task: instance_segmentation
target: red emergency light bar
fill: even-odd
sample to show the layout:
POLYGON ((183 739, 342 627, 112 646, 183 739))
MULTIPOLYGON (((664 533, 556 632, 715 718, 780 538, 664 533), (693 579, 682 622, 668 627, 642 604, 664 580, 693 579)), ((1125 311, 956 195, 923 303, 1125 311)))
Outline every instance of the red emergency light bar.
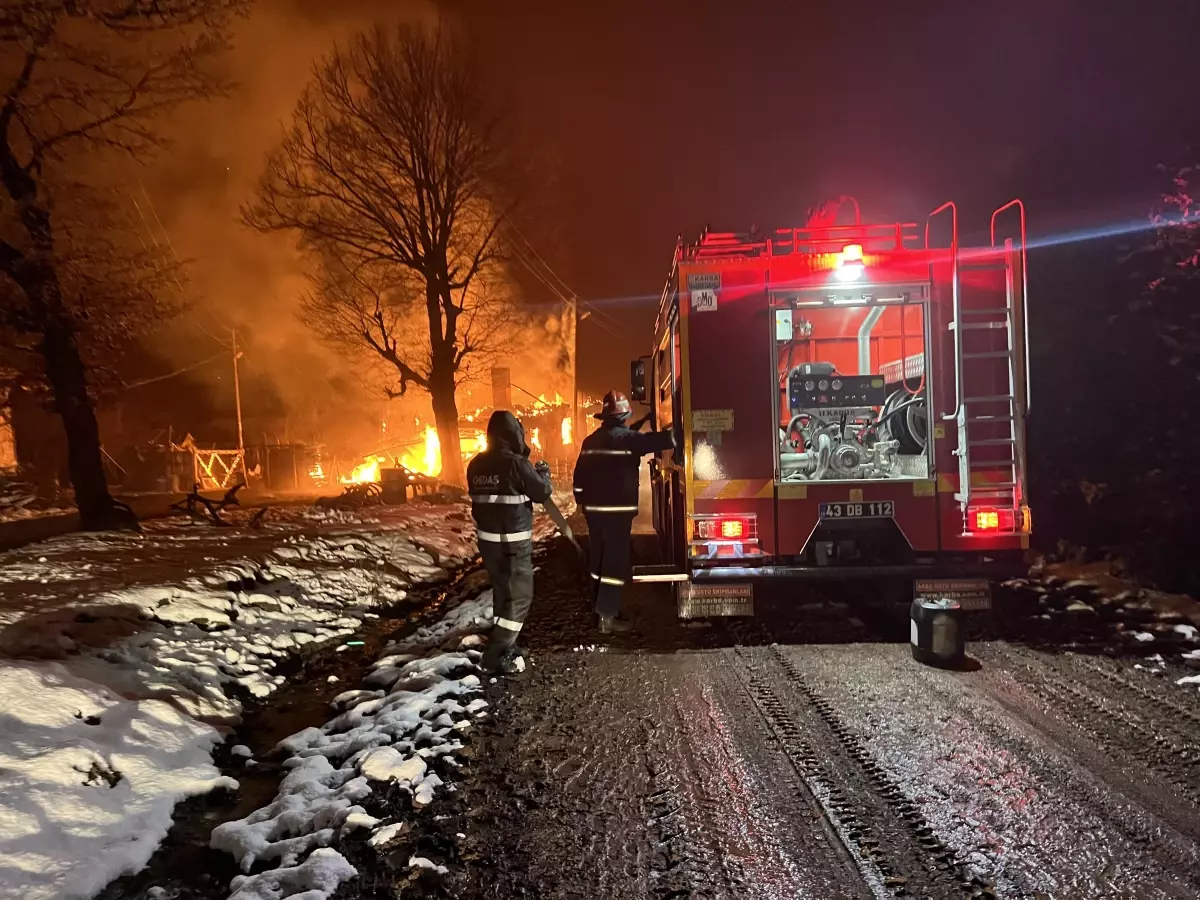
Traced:
POLYGON ((861 244, 847 244, 837 256, 837 267, 835 271, 835 276, 839 281, 848 282, 860 280, 865 271, 865 264, 863 256, 863 248, 861 244))

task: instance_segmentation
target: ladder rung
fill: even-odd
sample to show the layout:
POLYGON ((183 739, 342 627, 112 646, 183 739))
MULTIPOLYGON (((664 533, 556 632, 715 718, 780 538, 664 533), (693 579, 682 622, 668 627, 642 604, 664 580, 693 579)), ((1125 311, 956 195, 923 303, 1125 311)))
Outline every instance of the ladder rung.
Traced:
POLYGON ((1006 316, 1012 311, 1009 307, 1001 308, 963 308, 958 311, 963 315, 996 315, 1001 314, 1006 316))
POLYGON ((990 322, 971 322, 965 323, 957 327, 961 330, 1005 330, 1009 327, 1007 322, 994 321, 990 322))
POLYGON ((968 450, 970 447, 983 446, 998 446, 1014 444, 1015 438, 1000 438, 998 439, 992 439, 972 440, 968 439, 967 444, 968 450))
POLYGON ((1011 402, 1015 399, 1013 395, 984 395, 982 396, 964 398, 964 403, 977 402, 992 402, 1007 401, 1011 402))
POLYGON ((974 460, 968 462, 969 467, 983 469, 983 468, 1006 469, 1012 468, 1016 464, 1016 460, 1012 458, 1004 458, 995 460, 974 460))
POLYGON ((968 423, 976 422, 977 423, 991 423, 993 424, 1008 423, 1015 421, 1015 417, 1011 415, 1006 416, 969 416, 964 420, 968 423))
POLYGON ((995 359, 1008 358, 1012 356, 1012 350, 1007 350, 1003 351, 992 351, 972 353, 966 353, 962 354, 962 359, 995 359))

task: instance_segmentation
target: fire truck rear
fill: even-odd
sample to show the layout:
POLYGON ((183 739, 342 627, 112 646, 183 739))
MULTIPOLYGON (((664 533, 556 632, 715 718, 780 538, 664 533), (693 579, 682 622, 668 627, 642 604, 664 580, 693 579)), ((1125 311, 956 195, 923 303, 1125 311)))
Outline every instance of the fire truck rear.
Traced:
POLYGON ((1019 570, 1032 526, 1026 491, 1025 423, 1030 404, 1027 372, 1025 207, 1017 199, 993 212, 989 246, 960 247, 957 206, 947 202, 922 223, 863 224, 852 199, 854 224, 831 224, 829 215, 814 216, 805 227, 748 235, 706 232, 694 244, 678 246, 658 315, 653 354, 633 364, 633 397, 651 405, 656 427, 675 427, 681 449, 650 461, 654 525, 665 564, 635 569, 635 580, 675 582, 681 617, 751 614, 754 584, 764 579, 879 577, 914 586, 917 596, 953 596, 968 610, 990 606, 990 579, 1019 570))

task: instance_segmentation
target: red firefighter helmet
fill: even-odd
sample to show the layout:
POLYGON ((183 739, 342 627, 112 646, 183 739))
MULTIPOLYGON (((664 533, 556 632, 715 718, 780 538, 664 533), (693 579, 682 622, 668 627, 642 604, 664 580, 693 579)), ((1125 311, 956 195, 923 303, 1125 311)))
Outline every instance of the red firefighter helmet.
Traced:
POLYGON ((601 412, 594 417, 601 420, 611 418, 625 419, 631 414, 632 410, 629 399, 623 392, 613 390, 607 393, 603 398, 601 412))

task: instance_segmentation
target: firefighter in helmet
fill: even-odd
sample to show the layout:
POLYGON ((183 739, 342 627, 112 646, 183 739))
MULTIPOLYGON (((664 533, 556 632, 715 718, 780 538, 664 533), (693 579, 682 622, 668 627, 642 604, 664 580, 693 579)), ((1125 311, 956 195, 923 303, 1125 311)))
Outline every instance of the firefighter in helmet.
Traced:
POLYGON ((548 465, 543 461, 531 465, 522 425, 512 413, 500 410, 493 412, 487 426, 487 448, 470 461, 467 471, 467 481, 477 533, 479 550, 493 587, 494 624, 481 664, 486 671, 511 673, 518 670, 517 661, 521 654, 515 643, 532 603, 534 582, 532 555, 533 503, 549 502, 552 491, 548 465))
POLYGON ((628 625, 617 620, 622 590, 630 576, 630 548, 632 525, 638 511, 640 461, 643 456, 673 448, 675 439, 670 431, 643 434, 638 431, 644 419, 632 427, 626 424, 631 414, 630 400, 621 392, 611 391, 604 396, 602 410, 596 417, 602 425, 583 441, 574 473, 575 500, 585 514, 590 537, 590 574, 596 589, 596 611, 601 632, 628 631, 628 625))

